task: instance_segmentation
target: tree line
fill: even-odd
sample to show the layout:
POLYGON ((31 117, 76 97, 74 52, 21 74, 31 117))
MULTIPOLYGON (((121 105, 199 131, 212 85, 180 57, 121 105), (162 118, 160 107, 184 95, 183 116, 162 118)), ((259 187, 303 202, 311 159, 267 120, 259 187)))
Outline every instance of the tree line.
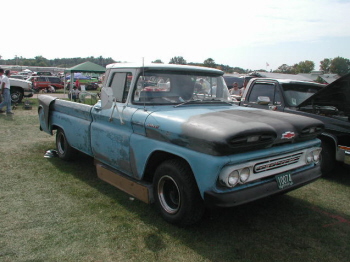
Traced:
POLYGON ((33 58, 14 57, 16 58, 10 59, 5 60, 0 58, 0 64, 9 65, 29 66, 46 67, 56 67, 69 68, 88 61, 95 63, 104 67, 109 64, 117 62, 110 58, 105 58, 101 56, 97 57, 92 57, 94 56, 83 58, 79 57, 73 58, 62 58, 48 59, 42 56, 37 56, 33 58))
MULTIPOLYGON (((333 74, 337 74, 340 76, 342 76, 350 72, 350 60, 342 57, 337 57, 333 59, 327 58, 326 58, 321 61, 320 62, 320 70, 321 70, 326 74, 332 73, 333 74)), ((314 70, 315 66, 314 62, 307 60, 306 61, 302 61, 297 64, 295 64, 292 66, 285 64, 282 65, 276 70, 273 72, 291 74, 305 73, 309 73, 314 70)))
MULTIPOLYGON (((37 56, 34 58, 25 58, 16 56, 16 58, 4 60, 0 58, 0 64, 10 65, 29 66, 52 67, 70 68, 84 62, 89 61, 104 67, 109 64, 119 62, 109 57, 105 58, 101 56, 97 57, 92 57, 94 56, 83 58, 79 57, 73 58, 63 58, 47 59, 42 56, 37 56)), ((232 67, 228 65, 218 64, 211 58, 206 59, 202 63, 188 62, 181 56, 175 56, 170 59, 169 64, 173 64, 194 65, 207 67, 220 69, 226 73, 231 73, 236 72, 240 74, 246 74, 254 71, 263 72, 267 71, 264 69, 254 70, 248 69, 244 69, 240 67, 232 67)), ((338 57, 334 58, 326 58, 320 61, 320 69, 325 73, 330 73, 337 74, 340 76, 344 75, 350 72, 350 60, 342 57, 338 57)), ((315 65, 313 61, 305 60, 291 66, 284 63, 275 70, 270 72, 288 74, 309 73, 315 69, 315 65)), ((159 58, 151 62, 154 63, 164 63, 159 58)))
MULTIPOLYGON (((338 74, 340 77, 350 72, 350 60, 346 58, 340 57, 333 58, 335 59, 326 58, 320 61, 320 70, 327 74, 331 73, 334 74, 338 74)), ((217 68, 222 70, 227 73, 231 73, 236 72, 241 74, 245 73, 249 73, 254 71, 267 72, 263 69, 255 70, 245 69, 238 67, 231 67, 227 65, 218 64, 211 58, 206 59, 203 63, 187 63, 185 59, 181 57, 174 57, 168 62, 171 64, 181 64, 198 65, 208 67, 217 68)), ((315 68, 315 64, 313 61, 305 60, 291 66, 284 64, 280 66, 275 70, 270 72, 277 73, 293 74, 304 73, 311 73, 315 68)), ((155 63, 161 62, 161 60, 156 60, 155 63)))

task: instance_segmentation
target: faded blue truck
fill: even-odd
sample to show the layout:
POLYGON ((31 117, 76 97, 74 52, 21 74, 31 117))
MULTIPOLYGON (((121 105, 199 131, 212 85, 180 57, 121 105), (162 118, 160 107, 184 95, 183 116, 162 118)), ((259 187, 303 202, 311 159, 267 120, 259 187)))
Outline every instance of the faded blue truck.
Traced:
POLYGON ((155 64, 145 65, 123 64, 110 64, 107 68, 100 99, 94 106, 82 104, 43 95, 39 97, 39 112, 40 129, 50 134, 56 133, 56 144, 59 157, 65 160, 73 158, 77 150, 94 157, 98 177, 146 203, 154 203, 163 218, 170 223, 185 225, 192 224, 200 220, 207 206, 230 207, 250 202, 271 195, 284 193, 309 183, 320 177, 320 141, 316 138, 324 128, 322 122, 312 118, 251 108, 244 108, 233 104, 231 100, 220 70, 202 67, 155 64))

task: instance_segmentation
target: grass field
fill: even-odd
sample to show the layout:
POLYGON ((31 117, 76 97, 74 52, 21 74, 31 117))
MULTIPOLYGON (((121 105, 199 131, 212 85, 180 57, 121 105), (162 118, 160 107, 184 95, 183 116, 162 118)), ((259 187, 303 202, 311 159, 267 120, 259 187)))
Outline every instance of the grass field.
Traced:
POLYGON ((200 224, 187 228, 179 228, 164 222, 152 207, 132 198, 97 178, 92 159, 83 155, 73 162, 64 162, 57 158, 43 158, 46 150, 55 149, 54 137, 39 131, 36 104, 36 99, 32 99, 33 110, 24 110, 18 106, 13 117, 0 116, 0 261, 192 261, 281 261, 350 262, 350 174, 340 167, 328 178, 322 178, 311 184, 282 196, 269 198, 239 207, 227 209, 209 210, 200 224))

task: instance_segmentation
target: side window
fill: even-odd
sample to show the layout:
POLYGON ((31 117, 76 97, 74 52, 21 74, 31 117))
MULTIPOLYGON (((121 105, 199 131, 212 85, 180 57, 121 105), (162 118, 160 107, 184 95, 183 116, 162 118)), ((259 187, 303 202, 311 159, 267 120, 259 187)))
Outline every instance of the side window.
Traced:
POLYGON ((251 87, 251 91, 248 100, 248 102, 256 103, 259 96, 265 96, 269 97, 271 102, 275 101, 274 100, 274 94, 275 86, 274 84, 260 83, 256 83, 251 87))
POLYGON ((108 87, 111 87, 116 97, 116 101, 119 102, 125 103, 130 89, 131 79, 132 81, 132 75, 131 73, 121 72, 116 72, 111 75, 108 85, 108 87))
POLYGON ((38 77, 36 81, 42 82, 46 82, 46 80, 47 82, 46 77, 38 77))
POLYGON ((49 78, 50 82, 53 83, 60 83, 60 79, 58 78, 49 78))

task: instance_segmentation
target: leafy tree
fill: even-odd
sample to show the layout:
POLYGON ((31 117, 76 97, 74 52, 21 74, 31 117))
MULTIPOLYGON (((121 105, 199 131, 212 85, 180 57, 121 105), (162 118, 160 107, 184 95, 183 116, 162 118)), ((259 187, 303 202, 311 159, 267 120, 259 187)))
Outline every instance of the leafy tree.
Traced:
POLYGON ((340 76, 342 76, 348 73, 349 73, 350 69, 350 63, 349 59, 348 59, 341 57, 337 57, 333 59, 330 66, 330 72, 333 73, 337 74, 340 76))
POLYGON ((45 67, 49 66, 49 63, 47 59, 42 56, 36 56, 35 59, 35 64, 38 66, 45 67))
POLYGON ((314 70, 315 65, 314 62, 307 60, 303 61, 302 61, 295 65, 295 69, 296 73, 309 73, 314 70))
POLYGON ((231 67, 228 65, 217 64, 216 67, 217 68, 225 72, 225 73, 229 73, 231 74, 235 72, 240 73, 238 74, 242 74, 246 73, 246 70, 242 68, 238 67, 231 67))
POLYGON ((324 73, 328 73, 330 72, 330 68, 332 61, 332 59, 325 58, 324 60, 320 61, 320 68, 324 73))
POLYGON ((295 73, 295 66, 297 65, 291 66, 290 66, 286 64, 282 64, 282 65, 278 67, 278 69, 273 72, 278 73, 293 74, 295 73))
POLYGON ((164 63, 160 60, 162 59, 157 59, 154 61, 151 62, 154 63, 159 63, 163 64, 164 63))
POLYGON ((205 67, 216 68, 216 64, 214 60, 211 58, 206 59, 203 63, 203 64, 205 67))
POLYGON ((172 58, 171 59, 169 63, 170 64, 181 64, 186 65, 187 63, 185 59, 181 56, 177 56, 172 58))

